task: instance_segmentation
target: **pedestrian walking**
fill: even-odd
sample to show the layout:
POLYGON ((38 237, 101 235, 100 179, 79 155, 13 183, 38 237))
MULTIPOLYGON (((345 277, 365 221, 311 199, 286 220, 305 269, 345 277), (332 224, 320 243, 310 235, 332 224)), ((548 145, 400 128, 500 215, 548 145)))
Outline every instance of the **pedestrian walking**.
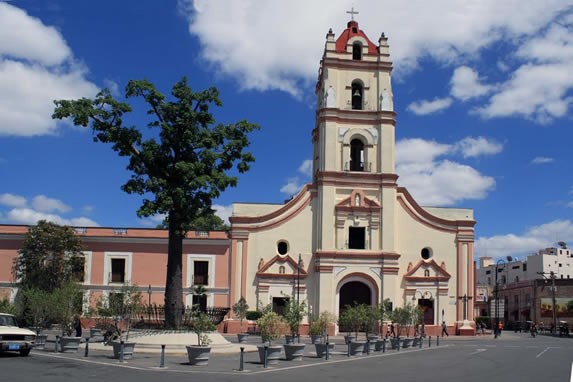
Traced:
POLYGON ((444 333, 446 336, 450 336, 449 335, 447 331, 447 326, 444 320, 442 323, 442 329, 441 336, 444 337, 444 333))
POLYGON ((390 332, 393 337, 396 337, 395 328, 393 322, 390 325, 390 332))

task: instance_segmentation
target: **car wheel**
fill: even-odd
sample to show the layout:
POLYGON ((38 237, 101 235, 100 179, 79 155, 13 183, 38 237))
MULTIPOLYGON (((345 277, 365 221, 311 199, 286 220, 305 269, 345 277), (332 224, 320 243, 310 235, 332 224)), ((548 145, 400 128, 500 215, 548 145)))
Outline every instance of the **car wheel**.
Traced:
POLYGON ((28 356, 31 350, 32 349, 24 349, 19 351, 20 355, 21 356, 28 356))

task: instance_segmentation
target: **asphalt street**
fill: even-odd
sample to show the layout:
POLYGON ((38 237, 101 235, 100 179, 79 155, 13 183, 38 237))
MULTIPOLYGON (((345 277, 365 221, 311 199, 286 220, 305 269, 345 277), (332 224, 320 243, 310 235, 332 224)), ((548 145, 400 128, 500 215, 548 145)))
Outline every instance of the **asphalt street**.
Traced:
POLYGON ((467 339, 459 338, 446 338, 437 347, 434 339, 431 348, 426 340, 422 348, 395 350, 348 358, 343 353, 345 346, 341 344, 337 346, 337 353, 328 361, 314 357, 313 345, 307 345, 307 354, 302 361, 282 361, 265 369, 260 363, 257 353, 244 353, 244 371, 239 371, 239 354, 212 355, 208 366, 201 367, 188 365, 185 355, 165 355, 164 367, 160 368, 160 353, 136 353, 134 359, 122 362, 111 358, 111 351, 91 351, 88 357, 84 357, 83 349, 74 354, 62 354, 46 351, 34 350, 29 357, 6 354, 0 355, 1 381, 32 380, 61 382, 74 381, 111 381, 138 382, 157 381, 166 377, 170 381, 187 381, 199 378, 206 378, 210 381, 265 381, 271 379, 276 382, 299 380, 327 381, 338 380, 350 381, 399 379, 407 381, 482 381, 571 381, 573 358, 573 338, 540 336, 533 338, 527 333, 504 333, 500 339, 494 339, 490 336, 467 339))

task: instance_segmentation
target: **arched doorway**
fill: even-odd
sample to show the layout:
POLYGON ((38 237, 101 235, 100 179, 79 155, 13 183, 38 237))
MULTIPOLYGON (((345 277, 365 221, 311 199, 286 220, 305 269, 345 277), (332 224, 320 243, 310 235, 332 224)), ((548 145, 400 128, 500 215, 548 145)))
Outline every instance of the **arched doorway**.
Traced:
POLYGON ((362 282, 358 281, 350 281, 345 284, 340 288, 339 297, 339 315, 344 310, 345 306, 349 305, 360 304, 365 304, 370 305, 372 301, 372 293, 370 287, 366 284, 362 282))
MULTIPOLYGON (((341 286, 339 293, 339 309, 338 316, 340 317, 342 313, 348 305, 349 306, 363 304, 370 305, 372 302, 372 294, 371 290, 369 286, 363 282, 359 281, 350 281, 341 286)), ((338 329, 341 331, 347 331, 347 328, 341 327, 338 329)))

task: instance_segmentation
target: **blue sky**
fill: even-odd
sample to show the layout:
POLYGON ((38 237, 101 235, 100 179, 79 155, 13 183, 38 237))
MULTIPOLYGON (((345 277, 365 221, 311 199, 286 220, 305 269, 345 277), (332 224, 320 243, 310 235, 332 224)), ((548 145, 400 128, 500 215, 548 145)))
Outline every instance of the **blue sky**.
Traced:
MULTIPOLYGON (((88 97, 107 86, 119 97, 129 79, 149 79, 164 93, 184 75, 194 90, 217 86, 224 106, 214 112, 220 123, 246 119, 261 125, 261 130, 253 134, 251 150, 257 159, 249 172, 241 176, 237 187, 229 189, 215 203, 221 216, 228 216, 232 202, 282 203, 310 180, 311 132, 314 126, 314 86, 328 28, 339 36, 350 17, 345 12, 354 6, 361 29, 375 42, 383 31, 388 38, 394 66, 393 81, 394 104, 397 114, 396 138, 398 184, 406 186, 421 205, 474 208, 476 220, 476 255, 481 256, 524 256, 562 240, 573 244, 573 167, 571 163, 573 64, 573 1, 487 0, 474 1, 440 0, 435 2, 390 0, 382 2, 333 0, 309 1, 221 0, 148 0, 130 1, 0 0, 0 224, 33 224, 40 218, 77 226, 150 227, 158 223, 152 219, 138 219, 135 213, 142 199, 122 192, 119 187, 128 179, 125 159, 118 158, 109 146, 93 143, 90 130, 51 120, 52 100, 88 97)), ((129 118, 132 124, 143 125, 145 121, 140 113, 129 118)))

